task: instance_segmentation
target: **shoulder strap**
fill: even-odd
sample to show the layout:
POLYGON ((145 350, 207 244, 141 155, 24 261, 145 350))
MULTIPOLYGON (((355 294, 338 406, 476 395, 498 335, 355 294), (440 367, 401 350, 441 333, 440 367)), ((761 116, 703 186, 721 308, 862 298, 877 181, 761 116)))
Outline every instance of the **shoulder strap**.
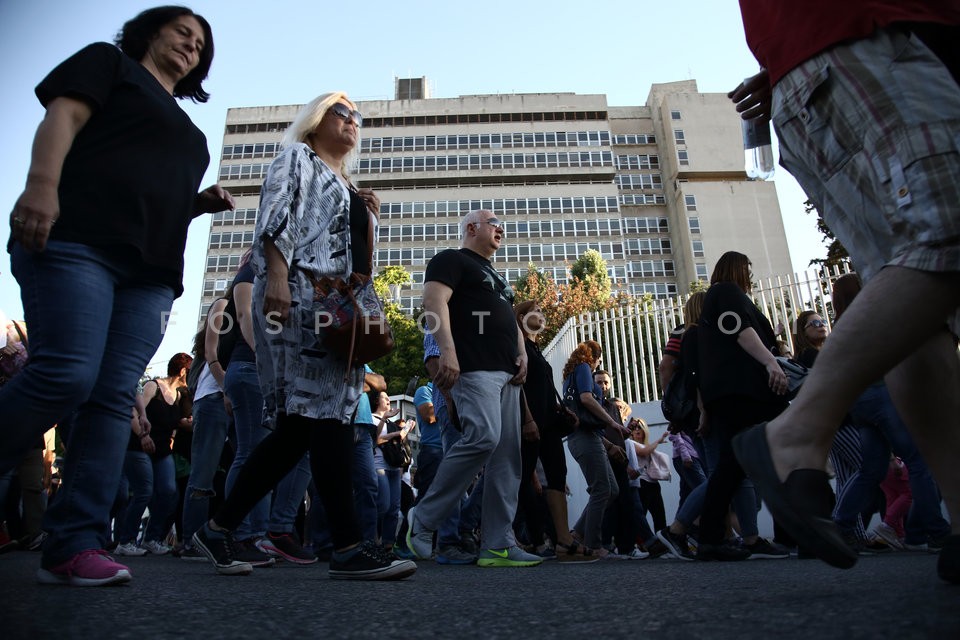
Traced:
POLYGON ((29 349, 28 346, 28 341, 26 336, 24 332, 16 321, 12 321, 15 328, 25 349, 29 349))

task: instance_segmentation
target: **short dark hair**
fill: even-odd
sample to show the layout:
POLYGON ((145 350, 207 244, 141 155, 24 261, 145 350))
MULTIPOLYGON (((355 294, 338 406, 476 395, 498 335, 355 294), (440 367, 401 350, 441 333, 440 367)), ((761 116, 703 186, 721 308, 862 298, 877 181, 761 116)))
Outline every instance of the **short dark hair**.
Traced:
POLYGON ((189 355, 185 353, 177 353, 172 357, 168 363, 167 372, 168 376, 172 376, 179 375, 181 370, 185 368, 189 369, 194 359, 189 355))
POLYGON ((207 77, 213 60, 214 50, 212 31, 207 20, 186 7, 170 5, 147 9, 125 23, 116 36, 114 42, 124 53, 139 62, 145 57, 151 41, 163 26, 182 16, 190 16, 196 19, 204 31, 204 46, 200 51, 198 65, 175 85, 173 95, 177 98, 188 98, 195 102, 206 103, 211 95, 202 88, 202 83, 207 77))
POLYGON ((612 379, 612 376, 606 371, 602 369, 598 369, 593 372, 594 378, 598 375, 604 375, 612 379))

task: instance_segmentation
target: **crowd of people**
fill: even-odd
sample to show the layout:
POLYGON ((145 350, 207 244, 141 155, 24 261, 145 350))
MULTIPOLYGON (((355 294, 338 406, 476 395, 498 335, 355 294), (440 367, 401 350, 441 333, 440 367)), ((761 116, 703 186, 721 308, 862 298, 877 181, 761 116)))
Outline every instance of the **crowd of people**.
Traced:
POLYGON ((234 208, 233 198, 217 185, 198 192, 209 158, 205 139, 175 100, 207 101, 203 85, 213 59, 213 35, 207 20, 184 7, 149 8, 124 25, 115 44, 92 44, 60 64, 36 88, 46 114, 37 132, 27 184, 11 215, 11 263, 22 292, 29 337, 18 327, 3 355, 27 360, 0 387, 5 426, 0 432, 0 481, 19 465, 21 483, 33 487, 36 441, 54 424, 65 449, 59 488, 38 529, 21 540, 41 549, 40 583, 97 586, 130 582, 131 570, 110 556, 165 555, 210 562, 220 575, 248 575, 279 560, 305 566, 324 559, 334 580, 402 580, 417 572, 416 560, 485 567, 534 567, 548 560, 578 564, 668 556, 683 560, 737 560, 812 555, 843 568, 876 548, 939 551, 939 577, 960 583, 960 481, 953 460, 959 451, 957 321, 960 263, 956 228, 960 159, 954 138, 960 114, 958 2, 888 1, 837 6, 824 0, 774 11, 760 0, 740 1, 748 42, 765 69, 730 93, 745 118, 773 118, 783 159, 850 253, 861 275, 840 279, 833 294, 834 334, 824 314, 811 310, 797 314, 791 354, 751 295, 753 276, 749 256, 730 250, 717 259, 707 291, 691 296, 660 366, 661 382, 695 400, 659 439, 612 391, 617 373, 603 369, 603 345, 586 339, 565 359, 559 388, 537 341, 546 321, 536 302, 519 300, 493 261, 505 238, 504 222, 492 210, 473 210, 460 218, 460 247, 438 252, 424 275, 424 366, 430 382, 414 392, 420 446, 418 460, 409 460, 410 422, 401 422, 367 353, 390 336, 371 333, 369 287, 380 211, 378 194, 354 184, 347 168, 357 152, 362 116, 345 92, 324 93, 300 108, 263 180, 253 245, 223 299, 214 304, 190 354, 174 355, 164 376, 137 384, 162 335, 158 320, 180 293, 187 226, 197 214, 234 208), (580 514, 568 514, 567 451, 585 476, 588 498, 580 514), (671 478, 668 439, 681 488, 680 508, 668 525, 660 483, 671 478), (775 519, 775 540, 760 537, 757 521, 761 497, 775 519), (877 319, 893 294, 910 313, 896 323, 877 319), (66 298, 77 301, 68 318, 57 307, 66 298), (836 494, 825 469, 828 455, 836 475, 836 494), (168 168, 163 182, 153 179, 157 165, 168 168))

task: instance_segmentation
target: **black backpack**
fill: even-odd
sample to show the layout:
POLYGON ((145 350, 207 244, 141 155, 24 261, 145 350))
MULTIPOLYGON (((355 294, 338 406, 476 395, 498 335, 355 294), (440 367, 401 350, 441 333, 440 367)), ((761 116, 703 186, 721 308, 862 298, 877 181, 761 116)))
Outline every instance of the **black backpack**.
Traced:
POLYGON ((686 424, 694 414, 697 409, 696 387, 691 384, 690 376, 682 362, 678 360, 677 368, 674 375, 667 385, 661 403, 661 409, 664 416, 670 424, 686 424))

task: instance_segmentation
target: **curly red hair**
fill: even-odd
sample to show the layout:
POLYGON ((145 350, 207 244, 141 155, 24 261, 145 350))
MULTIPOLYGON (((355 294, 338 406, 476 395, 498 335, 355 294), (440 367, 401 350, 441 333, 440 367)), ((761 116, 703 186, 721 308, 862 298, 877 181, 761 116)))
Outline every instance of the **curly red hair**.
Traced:
POLYGON ((564 379, 571 375, 577 365, 585 363, 592 366, 595 361, 601 357, 602 353, 602 348, 598 342, 591 340, 587 340, 579 344, 576 349, 572 352, 563 368, 562 376, 564 379))

